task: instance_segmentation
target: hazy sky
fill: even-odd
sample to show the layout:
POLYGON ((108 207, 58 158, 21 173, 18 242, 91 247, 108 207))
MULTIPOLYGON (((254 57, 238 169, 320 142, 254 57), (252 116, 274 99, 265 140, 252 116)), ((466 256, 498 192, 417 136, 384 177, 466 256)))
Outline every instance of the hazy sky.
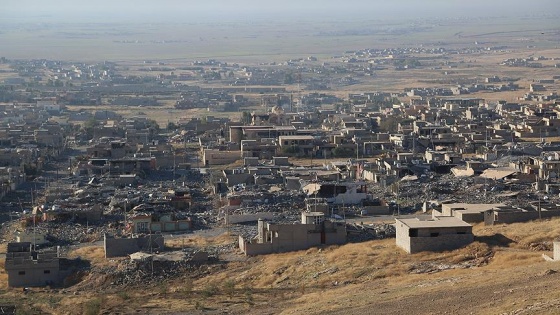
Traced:
POLYGON ((0 19, 11 20, 19 18, 43 16, 75 18, 96 18, 127 17, 135 19, 150 18, 158 19, 202 16, 209 17, 221 17, 226 16, 230 18, 252 16, 280 17, 287 14, 300 17, 316 17, 322 15, 366 16, 371 15, 372 18, 385 18, 443 16, 470 16, 477 15, 486 16, 491 15, 495 16, 523 14, 560 13, 560 1, 556 0, 395 0, 283 0, 279 1, 265 0, 2 0, 0 19))

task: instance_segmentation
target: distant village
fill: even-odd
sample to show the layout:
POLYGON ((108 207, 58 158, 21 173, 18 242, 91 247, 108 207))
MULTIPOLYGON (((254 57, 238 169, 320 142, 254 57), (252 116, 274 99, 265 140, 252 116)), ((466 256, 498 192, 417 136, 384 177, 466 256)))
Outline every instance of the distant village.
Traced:
MULTIPOLYGON (((0 60, 2 80, 0 84, 0 200, 3 222, 3 243, 7 243, 5 267, 11 287, 63 285, 70 274, 90 267, 63 255, 67 247, 102 242, 106 259, 125 258, 134 261, 183 262, 187 264, 207 264, 219 259, 224 250, 239 255, 255 256, 382 238, 395 238, 395 247, 408 253, 454 250, 475 241, 472 224, 496 225, 560 217, 560 120, 559 75, 533 78, 529 85, 521 85, 518 78, 491 76, 478 80, 449 81, 391 91, 343 92, 345 87, 360 84, 387 71, 442 70, 442 78, 464 65, 446 59, 451 54, 507 52, 508 48, 477 46, 454 50, 441 48, 377 49, 351 51, 324 61, 314 56, 277 63, 246 65, 209 60, 177 65, 147 60, 135 67, 109 62, 94 64, 41 60, 0 60), (239 239, 230 249, 171 251, 164 242, 175 235, 225 228, 239 239), (517 100, 494 100, 491 94, 506 91, 517 94, 517 100), (165 122, 143 112, 161 108, 165 122)), ((497 66, 558 69, 558 60, 544 56, 506 59, 497 66)), ((552 258, 560 259, 560 243, 554 242, 552 258)))

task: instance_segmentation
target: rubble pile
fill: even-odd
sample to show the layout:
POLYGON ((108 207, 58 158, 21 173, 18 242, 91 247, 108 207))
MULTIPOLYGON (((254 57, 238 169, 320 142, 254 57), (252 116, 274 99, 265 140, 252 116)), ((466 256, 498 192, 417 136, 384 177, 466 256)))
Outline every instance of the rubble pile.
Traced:
MULTIPOLYGON (((530 183, 525 183, 513 181, 488 179, 476 177, 456 177, 451 174, 445 174, 422 177, 414 181, 400 181, 398 185, 394 184, 389 188, 383 188, 376 184, 370 183, 367 191, 377 198, 384 198, 396 204, 397 198, 402 209, 410 208, 411 212, 420 210, 424 202, 431 201, 451 201, 463 203, 503 203, 507 205, 526 206, 537 197, 531 193, 535 190, 530 183)), ((556 195, 552 195, 548 194, 542 198, 560 202, 560 197, 556 195)))
POLYGON ((103 239, 104 232, 114 234, 117 229, 107 226, 85 226, 78 223, 72 224, 49 222, 43 226, 47 233, 47 239, 54 245, 65 245, 79 243, 95 242, 103 239))
POLYGON ((396 233, 395 226, 390 224, 379 223, 381 224, 347 224, 348 240, 350 242, 359 242, 378 239, 390 238, 395 237, 396 233))
POLYGON ((465 269, 483 266, 488 263, 489 257, 480 257, 474 259, 465 261, 457 264, 449 263, 445 263, 434 261, 427 261, 411 264, 409 268, 409 272, 413 274, 431 273, 435 273, 446 270, 457 269, 465 269))
POLYGON ((118 286, 130 286, 156 284, 168 279, 173 279, 185 274, 188 274, 193 277, 202 276, 210 273, 213 268, 219 268, 219 265, 214 266, 197 264, 185 260, 181 261, 156 261, 158 260, 132 261, 127 259, 118 261, 117 266, 95 266, 91 268, 88 275, 75 289, 79 291, 97 290, 103 287, 118 286))

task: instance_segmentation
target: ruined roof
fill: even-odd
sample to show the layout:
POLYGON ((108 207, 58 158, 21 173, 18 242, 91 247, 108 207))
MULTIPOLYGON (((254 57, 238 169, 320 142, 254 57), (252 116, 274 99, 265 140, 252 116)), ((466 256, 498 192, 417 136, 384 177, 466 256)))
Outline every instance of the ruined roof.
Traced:
POLYGON ((520 171, 512 168, 496 168, 494 169, 488 169, 483 172, 484 173, 480 175, 480 177, 492 179, 501 179, 511 175, 519 172, 520 171))

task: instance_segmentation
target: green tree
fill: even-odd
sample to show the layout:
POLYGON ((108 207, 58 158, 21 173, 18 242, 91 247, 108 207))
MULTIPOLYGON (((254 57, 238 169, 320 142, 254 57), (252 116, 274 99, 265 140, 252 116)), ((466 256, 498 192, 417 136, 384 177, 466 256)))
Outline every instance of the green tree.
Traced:
POLYGON ((173 122, 168 122, 167 126, 167 130, 171 131, 174 130, 175 130, 179 127, 173 122))
POLYGON ((291 145, 293 146, 286 146, 281 149, 282 153, 291 155, 295 155, 299 153, 300 151, 300 150, 299 146, 295 145, 291 145))
POLYGON ((332 152, 333 156, 338 158, 343 157, 351 157, 355 156, 355 153, 353 149, 340 147, 335 147, 332 152))
POLYGON ((252 120, 252 116, 250 112, 246 111, 244 111, 243 113, 242 111, 241 122, 246 125, 247 125, 251 124, 252 120))
POLYGON ((292 73, 286 73, 284 79, 284 84, 293 84, 295 81, 292 73))
POLYGON ((82 128, 82 131, 86 134, 86 138, 88 139, 92 139, 94 136, 94 130, 99 124, 99 123, 93 116, 92 118, 85 122, 82 128))

